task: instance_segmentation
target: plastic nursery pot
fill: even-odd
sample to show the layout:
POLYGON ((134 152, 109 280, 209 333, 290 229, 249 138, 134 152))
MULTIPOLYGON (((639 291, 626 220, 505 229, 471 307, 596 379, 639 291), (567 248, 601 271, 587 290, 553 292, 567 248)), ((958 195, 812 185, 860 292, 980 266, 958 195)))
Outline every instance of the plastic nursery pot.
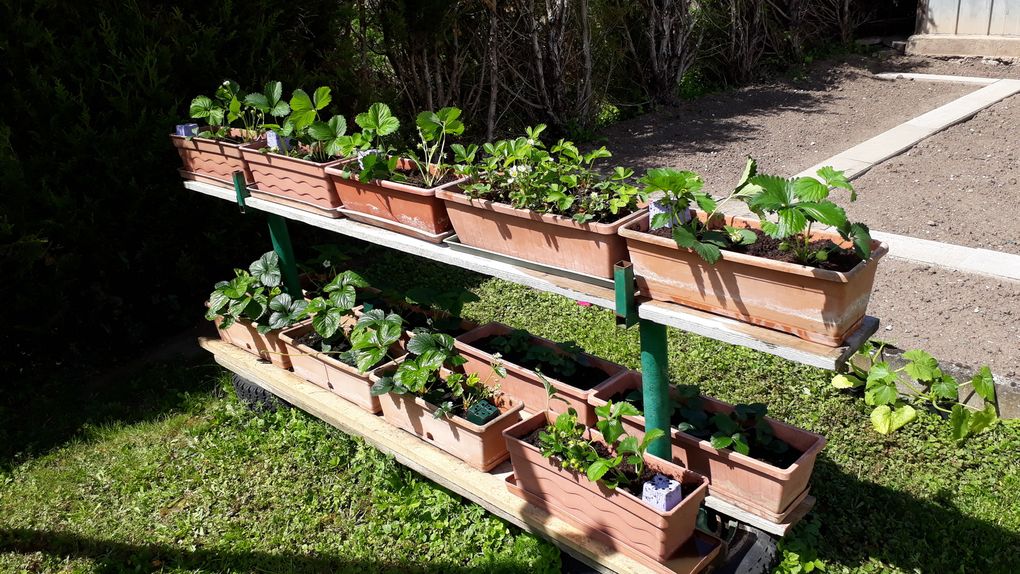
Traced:
MULTIPOLYGON (((709 492, 746 510, 769 520, 781 522, 806 495, 816 459, 826 443, 823 436, 795 427, 769 417, 764 417, 776 437, 803 454, 787 468, 780 468, 729 449, 714 449, 708 440, 703 440, 674 428, 670 429, 673 459, 691 470, 707 477, 710 481, 709 492)), ((593 393, 589 401, 594 406, 602 406, 611 398, 642 388, 640 372, 629 371, 626 375, 593 393)), ((623 423, 627 434, 644 437, 645 421, 644 416, 624 416, 623 423)), ((703 408, 710 413, 731 413, 734 406, 702 395, 703 408)))
MULTIPOLYGON (((367 411, 374 414, 380 413, 382 409, 378 398, 372 396, 370 392, 371 382, 368 373, 362 374, 354 367, 338 360, 331 355, 322 353, 309 346, 296 342, 313 330, 311 322, 306 321, 284 330, 279 336, 289 349, 295 374, 310 382, 328 390, 367 411)), ((390 351, 392 355, 402 355, 404 351, 394 346, 390 351)), ((353 323, 353 319, 344 319, 349 324, 353 323)))
MULTIPOLYGON (((179 171, 183 179, 229 187, 233 187, 233 173, 239 171, 244 172, 246 182, 252 182, 252 175, 242 155, 240 143, 233 143, 210 138, 195 137, 189 138, 171 133, 170 138, 182 161, 182 167, 179 171)), ((231 136, 240 138, 242 130, 236 129, 229 130, 231 136)), ((209 128, 202 126, 201 131, 209 128)))
MULTIPOLYGON (((630 223, 619 231, 625 237, 640 294, 659 301, 673 302, 785 332, 810 341, 833 347, 839 346, 863 321, 870 298, 878 262, 887 253, 887 246, 877 241, 872 241, 872 258, 861 262, 848 272, 831 271, 724 250, 720 259, 713 265, 703 261, 693 250, 679 248, 672 239, 651 234, 635 223, 630 223)), ((727 224, 739 227, 759 228, 759 221, 727 216, 727 224)), ((838 234, 820 231, 811 234, 814 239, 827 239, 845 245, 838 234)), ((698 216, 703 219, 706 215, 699 211, 698 216)))
POLYGON ((241 152, 251 172, 254 186, 250 191, 252 196, 333 218, 343 217, 338 210, 341 202, 332 180, 324 171, 329 167, 353 160, 347 159, 339 159, 320 163, 265 151, 266 143, 261 141, 241 146, 241 152))
POLYGON ((221 329, 222 318, 217 317, 214 322, 221 340, 227 342, 277 366, 284 369, 291 369, 292 365, 286 345, 281 339, 279 331, 271 331, 263 335, 259 333, 255 325, 245 319, 237 320, 228 329, 221 329))
MULTIPOLYGON (((547 373, 542 373, 556 389, 557 396, 563 400, 548 400, 544 384, 535 371, 502 358, 498 359, 506 368, 507 378, 490 377, 488 381, 494 385, 498 384, 503 392, 523 402, 526 409, 533 412, 549 409, 556 413, 563 412, 572 407, 578 412, 578 421, 587 426, 594 426, 597 420, 592 406, 588 402, 588 396, 626 373, 625 367, 585 353, 580 353, 575 357, 580 365, 598 373, 597 377, 587 380, 585 389, 564 382, 547 373)), ((466 373, 477 373, 485 381, 491 371, 491 365, 497 361, 493 354, 479 347, 479 343, 490 337, 501 336, 511 333, 514 328, 493 321, 455 338, 455 347, 467 361, 462 367, 466 373)), ((532 335, 530 345, 547 347, 562 355, 570 355, 557 347, 556 342, 532 335)))
MULTIPOLYGON (((646 453, 645 464, 650 471, 663 474, 680 482, 684 496, 682 501, 669 511, 658 510, 622 488, 611 490, 599 483, 591 483, 584 474, 562 469, 558 463, 543 456, 538 448, 528 442, 528 437, 554 420, 554 415, 546 411, 533 415, 508 429, 504 433, 518 487, 528 493, 547 501, 551 512, 583 529, 601 532, 613 541, 616 548, 622 546, 647 557, 660 561, 671 557, 693 534, 699 506, 707 494, 707 478, 667 461, 646 453)), ((602 440, 597 431, 589 429, 591 438, 602 440)))
MULTIPOLYGON (((444 202, 435 196, 437 190, 460 185, 468 180, 463 178, 428 189, 405 183, 385 180, 359 181, 355 164, 351 163, 327 168, 326 172, 332 179, 341 200, 343 213, 351 219, 435 243, 441 242, 452 233, 449 217, 444 202), (355 168, 348 172, 347 167, 355 168)), ((397 168, 403 171, 417 169, 414 163, 406 159, 401 159, 397 168)))
MULTIPOLYGON (((503 431, 520 421, 523 404, 504 394, 497 398, 495 405, 501 414, 484 425, 477 425, 459 416, 442 417, 438 419, 433 416, 438 407, 417 396, 388 393, 379 397, 385 420, 396 427, 415 435, 480 470, 488 471, 508 458, 507 446, 502 436, 503 431)), ((401 359, 379 368, 370 374, 373 382, 393 372, 400 363, 401 359)), ((445 377, 451 373, 443 368, 440 376, 445 377)))
POLYGON ((609 223, 576 223, 568 217, 552 214, 541 214, 486 200, 471 199, 454 189, 440 189, 435 194, 444 200, 455 232, 463 244, 510 256, 601 278, 612 278, 614 264, 627 258, 626 242, 617 234, 623 225, 647 226, 646 208, 609 223))

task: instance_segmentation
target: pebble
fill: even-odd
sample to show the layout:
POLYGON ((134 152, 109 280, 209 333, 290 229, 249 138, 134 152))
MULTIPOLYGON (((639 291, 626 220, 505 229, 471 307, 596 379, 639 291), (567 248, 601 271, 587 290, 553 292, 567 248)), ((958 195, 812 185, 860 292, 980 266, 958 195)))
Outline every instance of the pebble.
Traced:
POLYGON ((928 226, 932 226, 932 227, 936 226, 936 222, 932 220, 928 220, 927 223, 928 226))

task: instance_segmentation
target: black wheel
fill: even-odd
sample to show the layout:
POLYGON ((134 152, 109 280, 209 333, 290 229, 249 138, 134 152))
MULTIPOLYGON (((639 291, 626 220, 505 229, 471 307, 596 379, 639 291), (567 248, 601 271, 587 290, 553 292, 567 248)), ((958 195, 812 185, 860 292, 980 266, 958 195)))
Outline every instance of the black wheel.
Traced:
POLYGON ((770 572, 777 561, 778 553, 778 541, 770 534, 761 530, 745 524, 740 524, 733 531, 727 547, 727 552, 721 561, 721 566, 716 570, 716 574, 765 574, 770 572))
POLYGON ((232 374, 232 384, 237 395, 240 401, 246 405, 249 409, 262 412, 273 412, 280 408, 286 408, 291 406, 287 402, 261 387, 244 378, 237 374, 232 374))

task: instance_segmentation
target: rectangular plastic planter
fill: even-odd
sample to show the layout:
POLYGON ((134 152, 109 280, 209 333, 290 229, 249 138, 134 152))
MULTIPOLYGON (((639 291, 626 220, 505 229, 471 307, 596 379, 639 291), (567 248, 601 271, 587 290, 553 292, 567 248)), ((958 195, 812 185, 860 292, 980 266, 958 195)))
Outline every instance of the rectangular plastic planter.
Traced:
MULTIPOLYGON (((592 388, 583 390, 544 374, 547 380, 556 388, 557 396, 565 400, 549 400, 543 383, 535 371, 500 358, 507 372, 507 377, 497 381, 502 391, 523 402, 526 410, 533 412, 551 410, 557 414, 572 406, 577 411, 579 421, 586 426, 594 426, 596 422, 594 408, 588 402, 588 396, 627 372, 625 367, 582 352, 579 356, 580 361, 604 372, 606 376, 593 384, 592 388)), ((475 346, 475 342, 488 337, 506 335, 513 331, 512 327, 493 321, 455 338, 456 348, 467 361, 462 367, 466 373, 476 372, 484 380, 491 370, 491 366, 496 360, 493 355, 475 346)), ((553 341, 532 335, 532 345, 544 346, 565 355, 553 341)))
MULTIPOLYGON (((794 463, 783 469, 728 449, 714 449, 709 442, 673 428, 670 429, 673 458, 692 470, 708 478, 710 493, 769 520, 786 514, 808 489, 816 458, 827 442, 823 436, 765 417, 775 436, 803 453, 794 463)), ((641 388, 641 373, 630 370, 627 375, 619 378, 592 395, 590 401, 593 406, 602 406, 615 395, 641 388)), ((645 420, 643 416, 624 416, 623 421, 627 434, 644 437, 645 420)), ((704 409, 711 413, 728 413, 733 411, 734 406, 702 395, 704 409)))
MULTIPOLYGON (((632 222, 621 229, 620 234, 625 237, 640 293, 658 301, 673 302, 796 335, 800 338, 837 348, 859 325, 866 314, 878 262, 887 251, 887 247, 876 240, 872 242, 872 257, 847 272, 826 270, 723 250, 721 258, 712 266, 691 250, 679 248, 671 238, 661 237, 645 232, 638 222, 632 222)), ((759 228, 759 221, 743 218, 726 218, 729 225, 759 228)), ((813 237, 844 243, 837 233, 813 232, 813 237)))
MULTIPOLYGON (((459 185, 465 182, 466 178, 428 189, 394 181, 378 180, 363 182, 359 180, 356 173, 346 170, 344 165, 326 168, 338 193, 345 214, 351 219, 428 241, 438 243, 451 234, 451 226, 445 203, 435 195, 437 190, 459 185)), ((405 159, 400 162, 400 169, 413 169, 415 164, 405 159)))
POLYGON ((263 335, 257 329, 249 320, 239 320, 226 329, 221 329, 222 318, 218 318, 214 321, 219 336, 222 340, 250 353, 270 362, 277 367, 288 369, 292 367, 287 346, 280 338, 280 331, 271 331, 263 335))
MULTIPOLYGON (((395 426, 415 435, 480 470, 487 472, 508 458, 507 444, 502 435, 503 431, 520 421, 523 404, 505 395, 495 405, 502 413, 484 425, 478 426, 459 416, 444 417, 436 419, 433 415, 437 407, 417 396, 388 393, 379 397, 385 420, 395 426)), ((396 369, 399 361, 380 367, 371 373, 372 380, 376 381, 396 369)), ((443 368, 442 376, 449 375, 443 368)))
MULTIPOLYGON (((616 541, 645 556, 661 561, 673 555, 693 534, 699 507, 707 493, 707 479, 668 461, 649 455, 644 456, 647 468, 678 480, 682 483, 683 500, 671 510, 664 512, 650 506, 624 489, 611 490, 600 484, 590 482, 585 475, 564 470, 556 463, 544 457, 539 450, 524 439, 550 422, 549 413, 545 411, 527 418, 504 432, 516 480, 521 489, 549 502, 551 507, 566 513, 565 520, 581 522, 594 528, 616 541)), ((589 430, 593 438, 600 439, 597 431, 589 430)))
POLYGON ((627 258, 626 242, 617 234, 620 228, 626 224, 645 225, 647 220, 647 210, 643 209, 610 223, 591 223, 579 224, 564 216, 539 213, 485 200, 473 200, 456 190, 440 189, 435 194, 445 201, 452 225, 462 244, 510 256, 601 278, 612 278, 614 264, 627 258))
MULTIPOLYGON (((310 382, 328 390, 371 413, 376 414, 382 410, 378 397, 373 397, 370 392, 371 383, 369 373, 362 374, 355 368, 305 345, 295 343, 312 329, 311 321, 306 321, 283 331, 280 337, 291 350, 291 361, 295 374, 310 382)), ((402 350, 393 347, 391 354, 403 354, 402 350)))
POLYGON ((275 153, 259 151, 267 147, 264 141, 241 146, 241 153, 251 173, 254 187, 251 191, 252 196, 333 218, 343 216, 337 209, 341 203, 331 177, 327 175, 325 169, 352 160, 339 159, 323 163, 319 163, 275 153))
MULTIPOLYGON (((252 176, 242 155, 241 144, 227 142, 215 139, 198 137, 188 138, 171 133, 170 137, 182 161, 181 176, 185 179, 229 187, 233 187, 233 173, 239 171, 244 173, 246 182, 252 182, 252 176)), ((232 135, 238 135, 239 130, 232 130, 232 135)))

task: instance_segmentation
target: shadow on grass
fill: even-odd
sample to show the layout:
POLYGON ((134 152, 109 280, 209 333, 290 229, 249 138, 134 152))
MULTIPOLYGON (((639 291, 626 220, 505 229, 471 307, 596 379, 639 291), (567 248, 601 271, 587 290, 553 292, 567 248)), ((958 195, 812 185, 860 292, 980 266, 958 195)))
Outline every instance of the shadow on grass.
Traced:
POLYGON ((23 554, 41 553, 59 558, 90 559, 98 564, 97 573, 102 574, 153 572, 181 569, 200 569, 212 571, 320 573, 355 573, 364 574, 380 572, 409 573, 443 572, 453 574, 479 574, 483 572, 518 572, 522 566, 511 564, 489 565, 483 570, 479 568, 467 568, 451 564, 436 565, 430 568, 418 568, 404 564, 388 564, 384 559, 373 561, 332 556, 307 555, 284 551, 271 553, 257 550, 236 551, 221 549, 201 548, 190 550, 166 544, 130 544, 87 537, 72 533, 27 529, 0 529, 0 552, 11 552, 23 554))

